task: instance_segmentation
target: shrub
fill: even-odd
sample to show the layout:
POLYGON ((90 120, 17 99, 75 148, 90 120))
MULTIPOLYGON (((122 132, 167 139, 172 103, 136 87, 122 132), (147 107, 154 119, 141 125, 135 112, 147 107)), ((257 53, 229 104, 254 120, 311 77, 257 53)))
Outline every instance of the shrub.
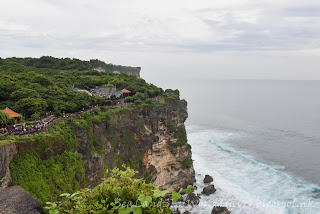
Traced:
POLYGON ((167 123, 167 127, 170 132, 175 132, 177 128, 176 127, 174 122, 170 120, 168 120, 167 123))
POLYGON ((134 98, 132 97, 126 97, 125 100, 125 102, 130 103, 130 102, 134 102, 134 98))
POLYGON ((141 105, 143 102, 139 99, 137 100, 135 100, 134 103, 136 105, 141 105))
MULTIPOLYGON (((147 184, 144 179, 133 178, 137 172, 125 166, 122 167, 126 170, 122 171, 117 168, 113 169, 111 174, 107 172, 103 183, 100 184, 93 189, 84 189, 72 194, 61 194, 61 200, 57 202, 47 202, 46 210, 49 210, 49 213, 108 213, 117 213, 121 214, 130 213, 136 214, 149 213, 173 213, 165 199, 166 196, 171 196, 172 201, 177 201, 181 196, 180 192, 184 190, 182 189, 178 192, 174 192, 170 194, 167 190, 163 191, 159 190, 152 184, 147 184)), ((189 194, 194 187, 188 186, 185 193, 189 194)))
POLYGON ((14 122, 14 118, 10 118, 9 114, 6 113, 0 110, 0 128, 3 127, 4 127, 14 122))
POLYGON ((194 161, 190 158, 184 160, 180 163, 185 167, 189 167, 193 162, 194 161))

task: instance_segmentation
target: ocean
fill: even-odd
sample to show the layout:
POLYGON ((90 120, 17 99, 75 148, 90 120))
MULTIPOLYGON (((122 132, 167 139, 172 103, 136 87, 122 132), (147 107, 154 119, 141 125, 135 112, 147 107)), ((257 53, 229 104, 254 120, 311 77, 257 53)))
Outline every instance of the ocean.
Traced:
POLYGON ((192 213, 200 213, 209 214, 214 205, 226 206, 235 214, 267 213, 284 214, 316 214, 320 212, 320 81, 229 80, 198 79, 194 78, 176 82, 167 81, 165 86, 178 88, 181 93, 181 97, 187 99, 189 116, 186 125, 189 144, 191 144, 198 189, 199 194, 204 186, 203 179, 206 174, 212 175, 217 192, 209 196, 202 196, 200 205, 195 207, 180 206, 181 211, 188 210, 192 213))

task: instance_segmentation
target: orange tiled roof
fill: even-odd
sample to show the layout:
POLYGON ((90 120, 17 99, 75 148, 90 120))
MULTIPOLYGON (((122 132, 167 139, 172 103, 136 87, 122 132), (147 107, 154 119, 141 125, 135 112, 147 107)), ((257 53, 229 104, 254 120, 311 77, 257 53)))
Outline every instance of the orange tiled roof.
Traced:
POLYGON ((15 117, 19 117, 23 116, 15 112, 8 108, 4 108, 6 109, 2 110, 3 112, 8 113, 10 117, 15 118, 15 117))
POLYGON ((122 92, 125 93, 130 93, 132 92, 126 89, 122 89, 122 92))

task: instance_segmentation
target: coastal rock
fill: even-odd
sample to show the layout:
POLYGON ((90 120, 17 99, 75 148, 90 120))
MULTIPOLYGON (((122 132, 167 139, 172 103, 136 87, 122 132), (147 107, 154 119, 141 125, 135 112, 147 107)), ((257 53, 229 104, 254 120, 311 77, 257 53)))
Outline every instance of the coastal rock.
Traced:
POLYGON ((213 178, 209 175, 205 175, 204 182, 205 183, 211 183, 213 180, 213 178))
POLYGON ((185 202, 188 204, 193 205, 198 205, 200 201, 200 197, 196 195, 193 193, 189 193, 186 198, 185 202))
POLYGON ((32 196, 22 188, 19 186, 13 186, 11 187, 10 187, 0 191, 0 213, 13 214, 43 214, 45 213, 40 203, 32 196))
POLYGON ((214 193, 215 191, 216 193, 216 190, 213 184, 212 184, 208 186, 203 189, 202 194, 209 195, 214 193))
POLYGON ((225 207, 215 206, 214 206, 212 210, 211 214, 229 214, 232 212, 230 211, 225 207))

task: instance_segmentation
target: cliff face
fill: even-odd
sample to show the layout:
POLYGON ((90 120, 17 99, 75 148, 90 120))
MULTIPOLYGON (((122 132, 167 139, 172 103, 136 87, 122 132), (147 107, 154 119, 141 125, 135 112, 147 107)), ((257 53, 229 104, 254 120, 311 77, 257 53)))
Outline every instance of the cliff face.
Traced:
MULTIPOLYGON (((184 123, 187 117, 187 105, 185 101, 171 100, 165 104, 155 107, 148 106, 135 109, 120 111, 111 115, 107 115, 106 122, 93 122, 89 128, 80 127, 74 120, 67 121, 73 128, 75 134, 76 144, 75 152, 81 155, 86 171, 86 182, 80 182, 82 187, 89 186, 94 186, 102 181, 103 174, 105 169, 112 168, 116 166, 121 168, 123 163, 139 171, 139 174, 157 186, 172 190, 179 189, 195 182, 194 171, 191 158, 191 148, 186 141, 184 123), (93 145, 98 149, 92 149, 93 145)), ((6 187, 11 183, 10 171, 8 166, 14 155, 30 150, 37 152, 42 160, 44 160, 62 153, 64 145, 60 142, 54 142, 51 149, 46 149, 41 154, 37 148, 38 142, 28 143, 19 143, 14 143, 0 147, 0 179, 6 177, 0 185, 0 189, 6 187)))
POLYGON ((2 182, 0 184, 0 190, 1 190, 9 186, 11 182, 11 176, 9 168, 9 164, 11 160, 12 162, 13 156, 17 153, 17 149, 16 144, 11 144, 4 146, 0 147, 0 181, 2 178, 2 182))
POLYGON ((154 136, 153 143, 150 149, 145 153, 144 162, 148 170, 149 169, 155 168, 156 172, 153 178, 154 183, 156 186, 171 190, 179 189, 195 182, 194 173, 192 162, 187 162, 191 160, 191 146, 186 142, 180 143, 183 145, 175 145, 179 140, 186 140, 184 139, 180 139, 177 132, 180 130, 185 130, 184 123, 187 118, 187 103, 184 101, 177 106, 173 105, 165 106, 149 112, 149 119, 151 126, 152 136, 154 136))

